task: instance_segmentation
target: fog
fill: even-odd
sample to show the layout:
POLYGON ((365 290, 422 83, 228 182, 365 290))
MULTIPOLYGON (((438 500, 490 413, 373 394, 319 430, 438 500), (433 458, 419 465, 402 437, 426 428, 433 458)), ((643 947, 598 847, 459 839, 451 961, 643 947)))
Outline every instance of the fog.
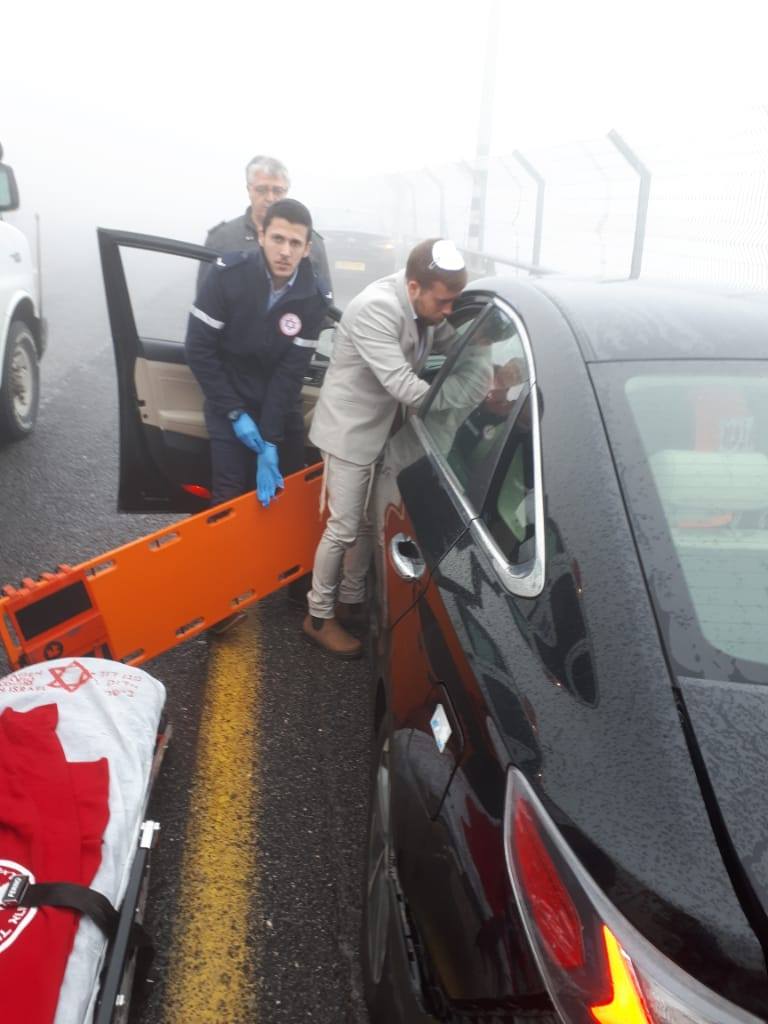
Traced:
MULTIPOLYGON (((292 195, 308 203, 321 227, 350 212, 363 221, 394 221, 407 201, 412 232, 438 233, 435 191, 429 194, 422 168, 460 167, 476 155, 479 129, 485 113, 491 158, 500 161, 515 150, 549 152, 553 169, 563 165, 559 150, 617 129, 643 153, 661 145, 676 147, 678 161, 685 161, 687 142, 699 161, 684 172, 693 176, 714 151, 722 157, 745 115, 768 118, 760 107, 768 94, 763 49, 763 4, 758 0, 710 6, 688 2, 562 2, 499 0, 493 80, 483 93, 492 0, 471 3, 391 0, 386 5, 332 0, 321 3, 183 3, 176 1, 122 3, 12 1, 4 6, 0 31, 0 141, 19 181, 23 207, 7 218, 31 235, 39 213, 43 242, 42 264, 53 334, 67 346, 85 301, 95 332, 103 332, 103 304, 94 230, 98 224, 202 242, 208 227, 245 209, 244 164, 257 152, 282 158, 292 174, 292 195), (403 193, 392 176, 402 174, 411 185, 403 193)), ((519 254, 521 218, 511 217, 504 193, 522 190, 518 179, 496 181, 497 205, 494 245, 519 254)), ((466 236, 469 178, 449 196, 451 233, 466 236)), ((567 192, 556 223, 550 216, 549 251, 557 255, 558 224, 568 221, 567 192)), ((620 228, 625 252, 632 216, 620 228)), ((632 203, 631 186, 612 194, 632 203)), ((576 240, 567 256, 579 260, 576 240)))

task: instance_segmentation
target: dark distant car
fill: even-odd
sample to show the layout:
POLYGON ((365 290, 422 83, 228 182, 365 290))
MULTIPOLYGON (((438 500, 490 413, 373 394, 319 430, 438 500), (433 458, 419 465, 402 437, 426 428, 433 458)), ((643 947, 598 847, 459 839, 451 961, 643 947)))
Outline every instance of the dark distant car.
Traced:
POLYGON ((366 229, 362 222, 356 227, 323 227, 321 233, 325 244, 334 291, 335 302, 342 308, 368 284, 397 270, 395 241, 388 234, 366 229))
POLYGON ((423 406, 388 443, 375 501, 380 544, 374 621, 376 750, 372 766, 362 948, 366 1000, 373 1023, 559 1021, 574 1024, 730 1024, 768 1020, 768 310, 757 300, 651 288, 637 283, 570 283, 549 278, 541 282, 492 279, 472 283, 453 314, 463 336, 436 379, 423 406))

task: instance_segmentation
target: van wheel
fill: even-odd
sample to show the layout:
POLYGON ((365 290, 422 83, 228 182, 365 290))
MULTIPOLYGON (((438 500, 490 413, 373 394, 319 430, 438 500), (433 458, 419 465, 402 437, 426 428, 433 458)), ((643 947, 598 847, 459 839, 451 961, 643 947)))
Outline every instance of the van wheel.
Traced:
POLYGON ((40 392, 40 379, 37 352, 32 331, 24 321, 13 320, 10 327, 3 366, 2 383, 0 390, 0 435, 6 439, 20 439, 31 433, 34 428, 38 411, 40 392))

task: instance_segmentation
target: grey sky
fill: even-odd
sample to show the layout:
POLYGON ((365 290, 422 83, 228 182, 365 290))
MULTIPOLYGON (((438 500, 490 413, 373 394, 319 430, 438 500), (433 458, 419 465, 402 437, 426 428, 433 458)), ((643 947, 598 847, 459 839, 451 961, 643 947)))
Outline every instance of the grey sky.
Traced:
MULTIPOLYGON (((290 165, 294 194, 315 208, 358 202, 346 180, 469 157, 475 149, 489 0, 387 0, 386 4, 347 0, 275 2, 139 0, 131 4, 78 0, 51 2, 13 0, 4 8, 0 61, 0 139, 19 176, 24 208, 15 216, 22 227, 39 210, 50 249, 81 238, 91 247, 96 223, 200 240, 208 226, 245 208, 242 164, 255 152, 273 153, 290 165)), ((731 123, 737 104, 760 103, 768 96, 764 55, 764 0, 704 4, 685 0, 568 0, 502 0, 492 138, 492 152, 598 136, 615 127, 634 140, 678 137, 731 123)))
MULTIPOLYGON (((253 149, 277 153, 289 163, 299 184, 301 172, 356 173, 399 169, 471 155, 474 147, 489 0, 390 0, 380 5, 358 0, 295 1, 291 3, 140 1, 131 4, 83 1, 14 3, 5 8, 0 71, 1 139, 24 171, 45 152, 49 163, 79 166, 111 188, 136 191, 138 174, 169 182, 227 181, 253 149)), ((495 150, 597 134, 631 123, 664 131, 675 125, 675 110, 707 109, 713 98, 759 102, 767 89, 762 43, 765 5, 759 0, 704 4, 681 0, 551 2, 503 0, 493 138, 495 150)))

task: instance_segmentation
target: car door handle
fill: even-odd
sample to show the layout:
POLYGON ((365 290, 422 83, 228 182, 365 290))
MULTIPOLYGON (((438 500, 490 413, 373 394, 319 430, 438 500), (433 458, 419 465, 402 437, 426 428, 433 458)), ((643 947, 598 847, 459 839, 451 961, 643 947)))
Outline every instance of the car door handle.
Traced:
POLYGON ((398 533, 390 540, 390 558, 396 573, 403 579, 414 581, 420 579, 425 570, 425 563, 417 546, 411 538, 402 533, 398 533))
POLYGON ((14 253, 10 253, 10 258, 16 262, 18 263, 22 261, 22 257, 20 252, 12 252, 14 253))

